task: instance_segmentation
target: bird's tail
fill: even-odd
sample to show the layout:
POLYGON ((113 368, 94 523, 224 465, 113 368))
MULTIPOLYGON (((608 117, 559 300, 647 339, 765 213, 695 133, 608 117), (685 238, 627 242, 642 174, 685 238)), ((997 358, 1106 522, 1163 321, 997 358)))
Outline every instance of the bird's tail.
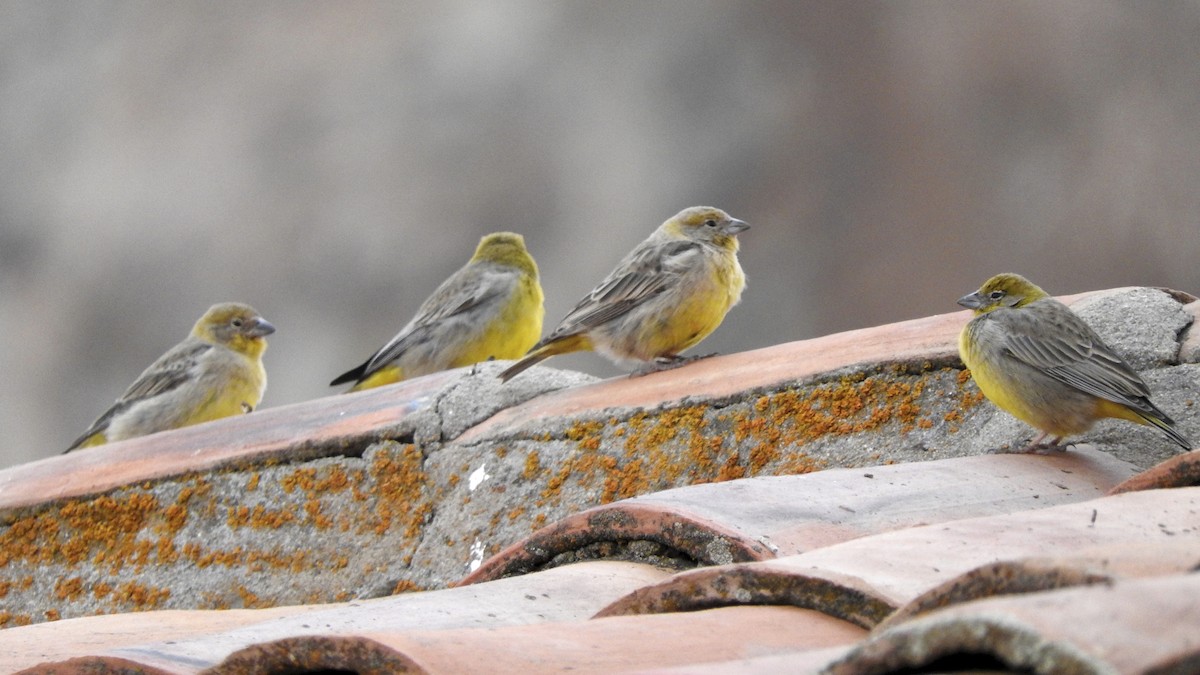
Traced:
POLYGON ((349 382, 356 382, 363 378, 368 361, 340 375, 330 382, 330 386, 335 386, 349 382))
POLYGON ((498 375, 502 383, 506 382, 522 372, 551 356, 592 349, 592 343, 585 335, 575 334, 548 338, 533 347, 528 354, 498 375))
POLYGON ((62 454, 70 453, 70 452, 82 449, 101 445, 105 443, 106 439, 102 430, 88 429, 90 430, 74 441, 62 454))
POLYGON ((1174 423, 1169 417, 1159 417, 1148 415, 1142 415, 1142 418, 1148 423, 1156 427, 1173 441, 1178 444, 1186 450, 1190 451, 1194 449, 1194 445, 1175 428, 1174 423))
POLYGON ((502 383, 506 382, 529 368, 550 357, 553 354, 542 352, 535 352, 524 357, 500 373, 499 377, 502 383))

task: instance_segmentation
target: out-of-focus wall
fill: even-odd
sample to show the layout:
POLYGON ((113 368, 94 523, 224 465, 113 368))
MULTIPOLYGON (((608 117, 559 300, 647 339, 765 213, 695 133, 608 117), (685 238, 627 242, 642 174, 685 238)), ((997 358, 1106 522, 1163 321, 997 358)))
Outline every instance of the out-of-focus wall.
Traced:
MULTIPOLYGON (((479 235, 504 228, 523 232, 541 267, 551 324, 661 221, 688 204, 719 205, 754 226, 742 239, 749 286, 742 304, 698 351, 735 351, 957 309, 953 301, 996 271, 1021 271, 1054 293, 1142 283, 1200 290, 1200 4, 1077 1, 986 3, 615 2, 475 1, 388 2, 122 3, 39 0, 5 3, 0 14, 0 466, 59 452, 214 301, 251 302, 279 328, 266 357, 270 380, 264 408, 329 395, 328 380, 366 357, 404 324, 431 289, 468 258, 479 235)), ((572 356, 549 362, 608 376, 620 372, 596 356, 572 356)))

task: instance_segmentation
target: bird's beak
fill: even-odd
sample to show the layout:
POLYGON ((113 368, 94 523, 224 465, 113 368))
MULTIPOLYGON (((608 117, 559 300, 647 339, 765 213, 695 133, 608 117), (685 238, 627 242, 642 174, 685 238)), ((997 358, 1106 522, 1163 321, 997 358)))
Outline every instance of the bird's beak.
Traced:
POLYGON ((726 234, 735 235, 749 229, 751 227, 746 223, 737 219, 732 219, 727 223, 726 223, 723 229, 726 234))
POLYGON ((956 303, 969 309, 975 310, 981 308, 984 304, 983 296, 978 291, 961 297, 956 303))
POLYGON ((254 319, 254 324, 246 332, 246 334, 252 337, 262 337, 273 333, 277 330, 273 325, 264 319, 260 318, 254 319))

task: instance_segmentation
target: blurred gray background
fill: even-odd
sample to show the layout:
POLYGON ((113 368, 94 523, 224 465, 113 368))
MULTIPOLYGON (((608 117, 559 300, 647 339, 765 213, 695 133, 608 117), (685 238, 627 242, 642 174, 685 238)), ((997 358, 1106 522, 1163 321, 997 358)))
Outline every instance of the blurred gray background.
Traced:
MULTIPOLYGON (((1020 271, 1055 294, 1126 285, 1162 285, 1200 293, 1200 4, 1193 2, 743 2, 739 1, 121 2, 6 0, 0 7, 0 462, 10 465, 58 453, 215 301, 248 301, 279 327, 265 358, 270 380, 263 408, 333 394, 325 383, 367 357, 402 326, 434 287, 469 257, 479 236, 502 228, 522 232, 541 267, 547 298, 547 329, 660 222, 689 204, 717 205, 754 226, 741 240, 750 287, 724 325, 695 351, 737 351, 958 309, 953 301, 998 271, 1020 271)), ((621 372, 593 354, 550 361, 608 377, 621 372)))

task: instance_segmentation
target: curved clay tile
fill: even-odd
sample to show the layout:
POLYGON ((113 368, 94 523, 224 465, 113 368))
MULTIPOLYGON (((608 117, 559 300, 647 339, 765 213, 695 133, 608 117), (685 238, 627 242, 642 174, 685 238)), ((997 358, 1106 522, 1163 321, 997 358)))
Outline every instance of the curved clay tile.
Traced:
POLYGON ((381 675, 429 672, 395 649, 380 641, 363 636, 337 636, 314 635, 294 637, 253 645, 230 656, 223 663, 205 672, 211 675, 244 675, 255 674, 340 671, 365 675, 381 675))
POLYGON ((134 673, 141 675, 180 675, 197 671, 191 669, 183 670, 175 666, 161 667, 145 662, 113 657, 92 657, 88 656, 57 663, 39 664, 33 667, 15 672, 15 675, 79 675, 85 673, 91 675, 100 675, 134 673))
MULTIPOLYGON (((984 565, 1030 558, 1055 550, 1079 551, 1094 546, 1101 557, 1109 549, 1141 547, 1148 551, 1171 546, 1176 535, 1194 527, 1196 502, 1200 500, 1200 489, 1137 493, 993 516, 964 519, 883 533, 769 561, 703 569, 674 575, 653 586, 641 588, 600 611, 600 616, 633 613, 671 612, 701 607, 743 604, 787 604, 819 610, 863 626, 873 626, 895 610, 984 565)), ((1069 575, 1071 582, 1088 579, 1082 573, 1069 575)), ((1184 566, 1191 549, 1179 553, 1184 566)))
POLYGON ((140 666, 170 669, 192 661, 190 657, 177 660, 165 651, 152 649, 131 653, 118 653, 122 648, 148 644, 185 642, 199 634, 233 630, 246 625, 313 611, 317 606, 290 606, 258 610, 192 611, 171 610, 119 613, 60 620, 10 628, 0 631, 0 663, 7 669, 17 670, 51 662, 58 666, 83 663, 82 656, 92 657, 96 663, 137 662, 140 666))
POLYGON ((43 662, 62 662, 85 655, 107 658, 122 658, 140 663, 186 665, 198 669, 214 666, 229 654, 247 646, 313 634, 334 634, 365 630, 408 631, 505 626, 526 623, 584 620, 613 600, 640 587, 662 580, 668 573, 651 566, 619 562, 596 562, 553 569, 542 573, 468 587, 398 595, 349 603, 240 610, 152 611, 79 618, 0 630, 0 664, 16 669, 43 662))
POLYGON ((822 649, 810 649, 774 654, 767 656, 751 656, 737 659, 688 664, 683 666, 630 670, 628 675, 758 675, 774 673, 785 673, 792 674, 815 673, 822 667, 841 657, 848 651, 848 647, 839 646, 822 649))
POLYGON ((1137 469, 1131 465, 1081 445, 1074 451, 1051 456, 991 455, 856 469, 835 469, 795 476, 766 477, 678 488, 591 509, 564 519, 499 552, 459 583, 465 584, 526 573, 548 566, 595 558, 628 556, 631 542, 650 542, 666 549, 655 552, 659 560, 678 569, 765 559, 798 553, 874 533, 947 520, 1080 501, 1098 496, 1137 469))
POLYGON ((1107 584, 1123 579, 1185 574, 1200 567, 1200 539, 1177 537, 1149 547, 1120 544, 1086 547, 1063 552, 1060 556, 997 562, 981 566, 946 582, 919 596, 895 612, 877 626, 876 631, 892 626, 937 609, 978 599, 1004 595, 1029 593, 1096 584, 1107 584))
POLYGON ((173 476, 253 463, 266 456, 284 454, 292 461, 328 456, 359 456, 370 443, 404 433, 396 428, 405 418, 429 406, 432 396, 461 373, 447 371, 395 385, 280 407, 260 409, 252 413, 55 456, 0 471, 0 514, 25 506, 100 493, 121 486, 173 476))
POLYGON ((895 610, 895 605, 856 579, 817 569, 807 573, 789 565, 769 562, 742 564, 700 569, 678 574, 661 583, 639 589, 604 608, 595 618, 630 615, 685 612, 722 607, 748 605, 792 606, 812 610, 869 629, 895 610))
POLYGON ((490 437, 503 437, 513 434, 530 422, 551 417, 568 417, 585 412, 621 407, 650 409, 669 401, 692 397, 721 398, 858 364, 881 362, 893 363, 911 359, 945 360, 956 359, 956 336, 968 317, 968 312, 957 312, 879 326, 705 359, 689 364, 686 369, 648 376, 611 378, 597 383, 554 392, 501 411, 485 422, 465 432, 458 440, 467 443, 490 437))
POLYGON ((528 538, 508 547, 486 561, 474 572, 456 584, 467 585, 525 574, 567 563, 609 558, 623 559, 631 555, 643 559, 649 555, 666 565, 683 568, 767 559, 773 555, 767 547, 742 533, 712 521, 689 514, 683 510, 627 501, 594 508, 568 517, 535 533, 528 538), (654 546, 648 553, 631 552, 629 548, 647 544, 654 546))
POLYGON ((865 636, 863 629, 816 612, 786 607, 735 607, 687 613, 614 618, 577 622, 549 623, 497 628, 391 633, 377 630, 339 637, 336 645, 326 636, 292 638, 282 642, 257 644, 231 655, 225 662, 208 672, 212 674, 298 672, 297 663, 309 668, 333 668, 363 673, 404 672, 376 670, 376 664, 402 663, 432 673, 610 673, 807 650, 820 650, 852 644, 865 636), (323 651, 349 652, 351 642, 360 642, 361 660, 320 660, 323 651))
POLYGON ((947 522, 942 524, 895 531, 842 543, 778 561, 804 568, 817 567, 860 579, 899 606, 951 579, 987 563, 1042 556, 1049 551, 1066 551, 1095 546, 1154 547, 1172 542, 1177 535, 1195 529, 1195 510, 1200 499, 1200 488, 1182 488, 1178 490, 1138 492, 1034 510, 947 522))
POLYGON ((830 675, 860 675, 938 670, 952 664, 955 671, 994 670, 1046 673, 1108 673, 1195 672, 1200 660, 1200 645, 1194 637, 1200 632, 1200 577, 1192 574, 1122 582, 977 601, 951 607, 876 633, 822 671, 830 675))
POLYGON ((1193 450, 1162 462, 1126 480, 1112 488, 1110 494, 1116 494, 1142 490, 1200 486, 1200 450, 1193 450))

